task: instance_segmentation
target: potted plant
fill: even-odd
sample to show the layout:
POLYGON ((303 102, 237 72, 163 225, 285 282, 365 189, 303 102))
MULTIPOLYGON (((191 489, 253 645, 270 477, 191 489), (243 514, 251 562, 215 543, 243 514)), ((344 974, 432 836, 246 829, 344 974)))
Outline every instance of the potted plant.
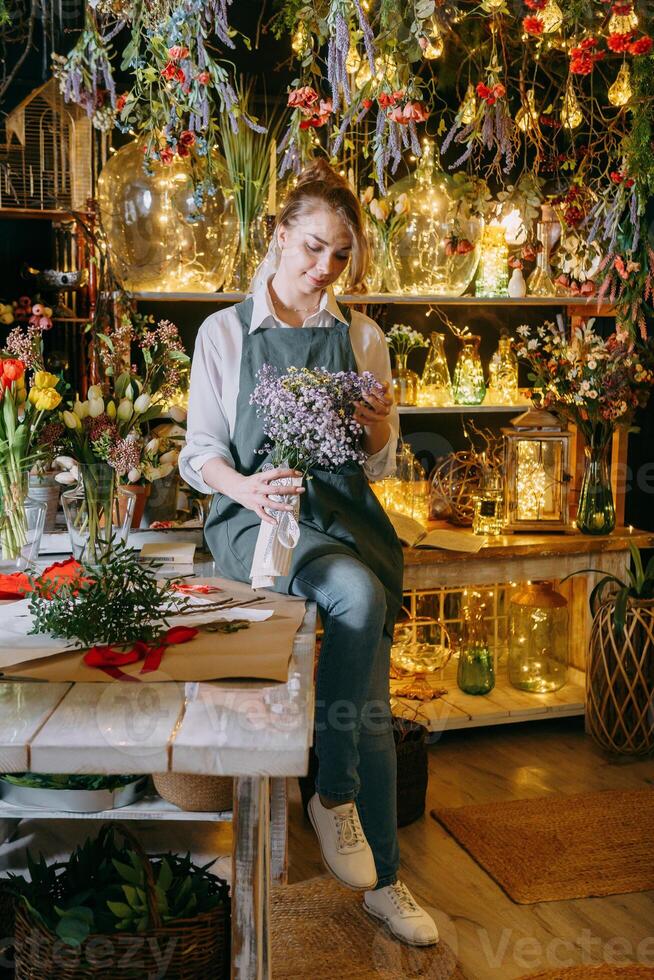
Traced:
POLYGON ((29 879, 10 874, 7 888, 16 898, 15 957, 15 980, 37 977, 65 976, 69 980, 88 980, 110 976, 115 980, 144 976, 183 976, 189 978, 224 978, 228 976, 229 897, 227 883, 191 861, 190 855, 182 856, 171 853, 148 857, 136 838, 123 827, 104 825, 98 836, 77 847, 65 863, 47 865, 42 857, 37 861, 28 853, 29 879))
MULTIPOLYGON (((602 748, 614 753, 639 756, 648 755, 654 751, 654 714, 651 707, 654 702, 654 557, 644 569, 639 549, 630 541, 630 550, 634 568, 628 567, 624 580, 612 574, 605 575, 592 590, 590 602, 593 619, 586 676, 586 728, 593 738, 602 748)), ((583 569, 588 573, 599 573, 594 569, 583 569)))

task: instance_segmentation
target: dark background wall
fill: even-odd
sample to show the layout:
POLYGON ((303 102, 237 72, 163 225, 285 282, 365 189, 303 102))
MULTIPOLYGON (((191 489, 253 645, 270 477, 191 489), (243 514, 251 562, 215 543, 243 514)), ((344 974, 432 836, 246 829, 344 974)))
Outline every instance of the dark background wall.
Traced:
MULTIPOLYGON (((263 4, 254 0, 238 0, 230 9, 230 23, 257 42, 255 49, 249 53, 241 43, 230 56, 238 71, 254 79, 259 111, 266 103, 285 102, 287 87, 294 75, 287 63, 290 55, 290 39, 278 42, 264 27, 274 11, 271 1, 263 4)), ((47 267, 54 260, 52 223, 38 220, 20 221, 0 220, 0 300, 7 301, 31 290, 19 277, 25 262, 37 268, 47 267)), ((640 430, 631 436, 629 458, 631 488, 627 500, 627 523, 654 531, 654 405, 640 412, 636 422, 640 430)), ((467 446, 460 415, 404 415, 402 425, 404 434, 427 469, 431 468, 436 457, 451 450, 467 446)), ((553 317, 557 311, 531 308, 505 310, 456 307, 447 313, 457 325, 465 325, 482 336, 482 357, 486 364, 497 345, 500 329, 505 326, 513 332, 522 321, 538 322, 553 317)), ((0 110, 0 117, 46 79, 53 32, 39 27, 34 48, 24 63, 0 110)), ((188 349, 192 349, 198 326, 214 307, 208 303, 161 303, 140 304, 142 311, 170 318, 179 325, 188 349)), ((445 331, 435 316, 426 317, 427 307, 417 304, 409 306, 386 306, 374 311, 380 325, 386 329, 396 322, 408 323, 428 335, 431 330, 445 331)), ((63 23, 54 32, 54 47, 60 53, 65 53, 74 43, 83 21, 83 3, 72 0, 63 0, 63 23)), ((508 413, 478 415, 476 424, 498 429, 513 417, 508 413)), ((48 347, 54 351, 64 346, 62 331, 71 327, 56 326, 48 338, 48 347)), ((446 351, 452 372, 458 347, 454 336, 447 336, 446 351)), ((411 355, 410 365, 418 372, 422 369, 426 352, 420 350, 411 355)), ((9 61, 15 53, 11 48, 8 53, 9 61)), ((6 331, 0 326, 0 341, 6 331)), ((603 328, 609 328, 612 321, 607 320, 603 328)), ((120 34, 114 43, 120 48, 120 34)))

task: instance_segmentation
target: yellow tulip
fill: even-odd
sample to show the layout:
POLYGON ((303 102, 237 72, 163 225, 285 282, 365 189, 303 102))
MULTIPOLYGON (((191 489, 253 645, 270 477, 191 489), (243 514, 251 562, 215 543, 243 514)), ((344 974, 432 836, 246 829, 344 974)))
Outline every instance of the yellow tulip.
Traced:
POLYGON ((40 389, 32 389, 29 395, 29 399, 39 411, 49 411, 55 409, 61 403, 62 399, 61 394, 51 387, 40 389))
POLYGON ((63 420, 67 428, 72 429, 81 428, 81 421, 75 413, 68 411, 63 411, 63 420))
POLYGON ((55 375, 46 371, 36 371, 34 377, 34 387, 38 389, 42 389, 55 388, 60 379, 55 375))

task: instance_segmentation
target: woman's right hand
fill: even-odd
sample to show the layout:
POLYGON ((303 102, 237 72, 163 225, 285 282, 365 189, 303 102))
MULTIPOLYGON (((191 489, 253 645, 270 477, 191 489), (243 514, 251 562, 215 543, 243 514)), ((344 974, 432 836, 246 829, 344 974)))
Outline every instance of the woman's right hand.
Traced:
POLYGON ((273 524, 277 523, 274 518, 265 512, 264 507, 282 511, 291 511, 295 509, 293 505, 270 500, 271 496, 298 494, 304 493, 305 488, 301 486, 272 486, 272 481, 279 479, 303 476, 300 471, 284 468, 275 468, 262 472, 257 472, 249 476, 241 476, 227 495, 247 509, 254 511, 263 521, 273 524))

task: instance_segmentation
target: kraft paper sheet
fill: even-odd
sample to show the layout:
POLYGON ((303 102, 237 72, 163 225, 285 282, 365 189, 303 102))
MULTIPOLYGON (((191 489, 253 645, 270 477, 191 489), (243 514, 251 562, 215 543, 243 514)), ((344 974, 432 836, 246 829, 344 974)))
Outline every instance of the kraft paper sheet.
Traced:
MULTIPOLYGON (((303 620, 305 612, 305 600, 270 591, 255 592, 246 585, 219 578, 193 578, 193 584, 205 583, 221 586, 230 597, 245 600, 264 595, 265 600, 251 607, 244 607, 242 614, 234 610, 224 611, 234 618, 246 618, 247 614, 261 616, 265 610, 273 612, 267 619, 251 621, 248 628, 230 634, 201 632, 189 642, 167 648, 159 670, 141 675, 142 662, 121 667, 123 671, 136 677, 143 683, 169 681, 204 681, 242 678, 286 682, 295 636, 303 620)), ((112 678, 99 669, 88 667, 83 661, 84 651, 66 651, 66 640, 54 641, 48 637, 41 651, 10 648, 0 632, 0 672, 6 676, 48 681, 126 683, 112 678), (59 644, 61 652, 52 654, 50 644, 59 644)), ((197 605, 197 615, 170 618, 170 624, 183 623, 196 626, 199 618, 214 622, 220 618, 220 612, 202 613, 202 607, 197 605)))

